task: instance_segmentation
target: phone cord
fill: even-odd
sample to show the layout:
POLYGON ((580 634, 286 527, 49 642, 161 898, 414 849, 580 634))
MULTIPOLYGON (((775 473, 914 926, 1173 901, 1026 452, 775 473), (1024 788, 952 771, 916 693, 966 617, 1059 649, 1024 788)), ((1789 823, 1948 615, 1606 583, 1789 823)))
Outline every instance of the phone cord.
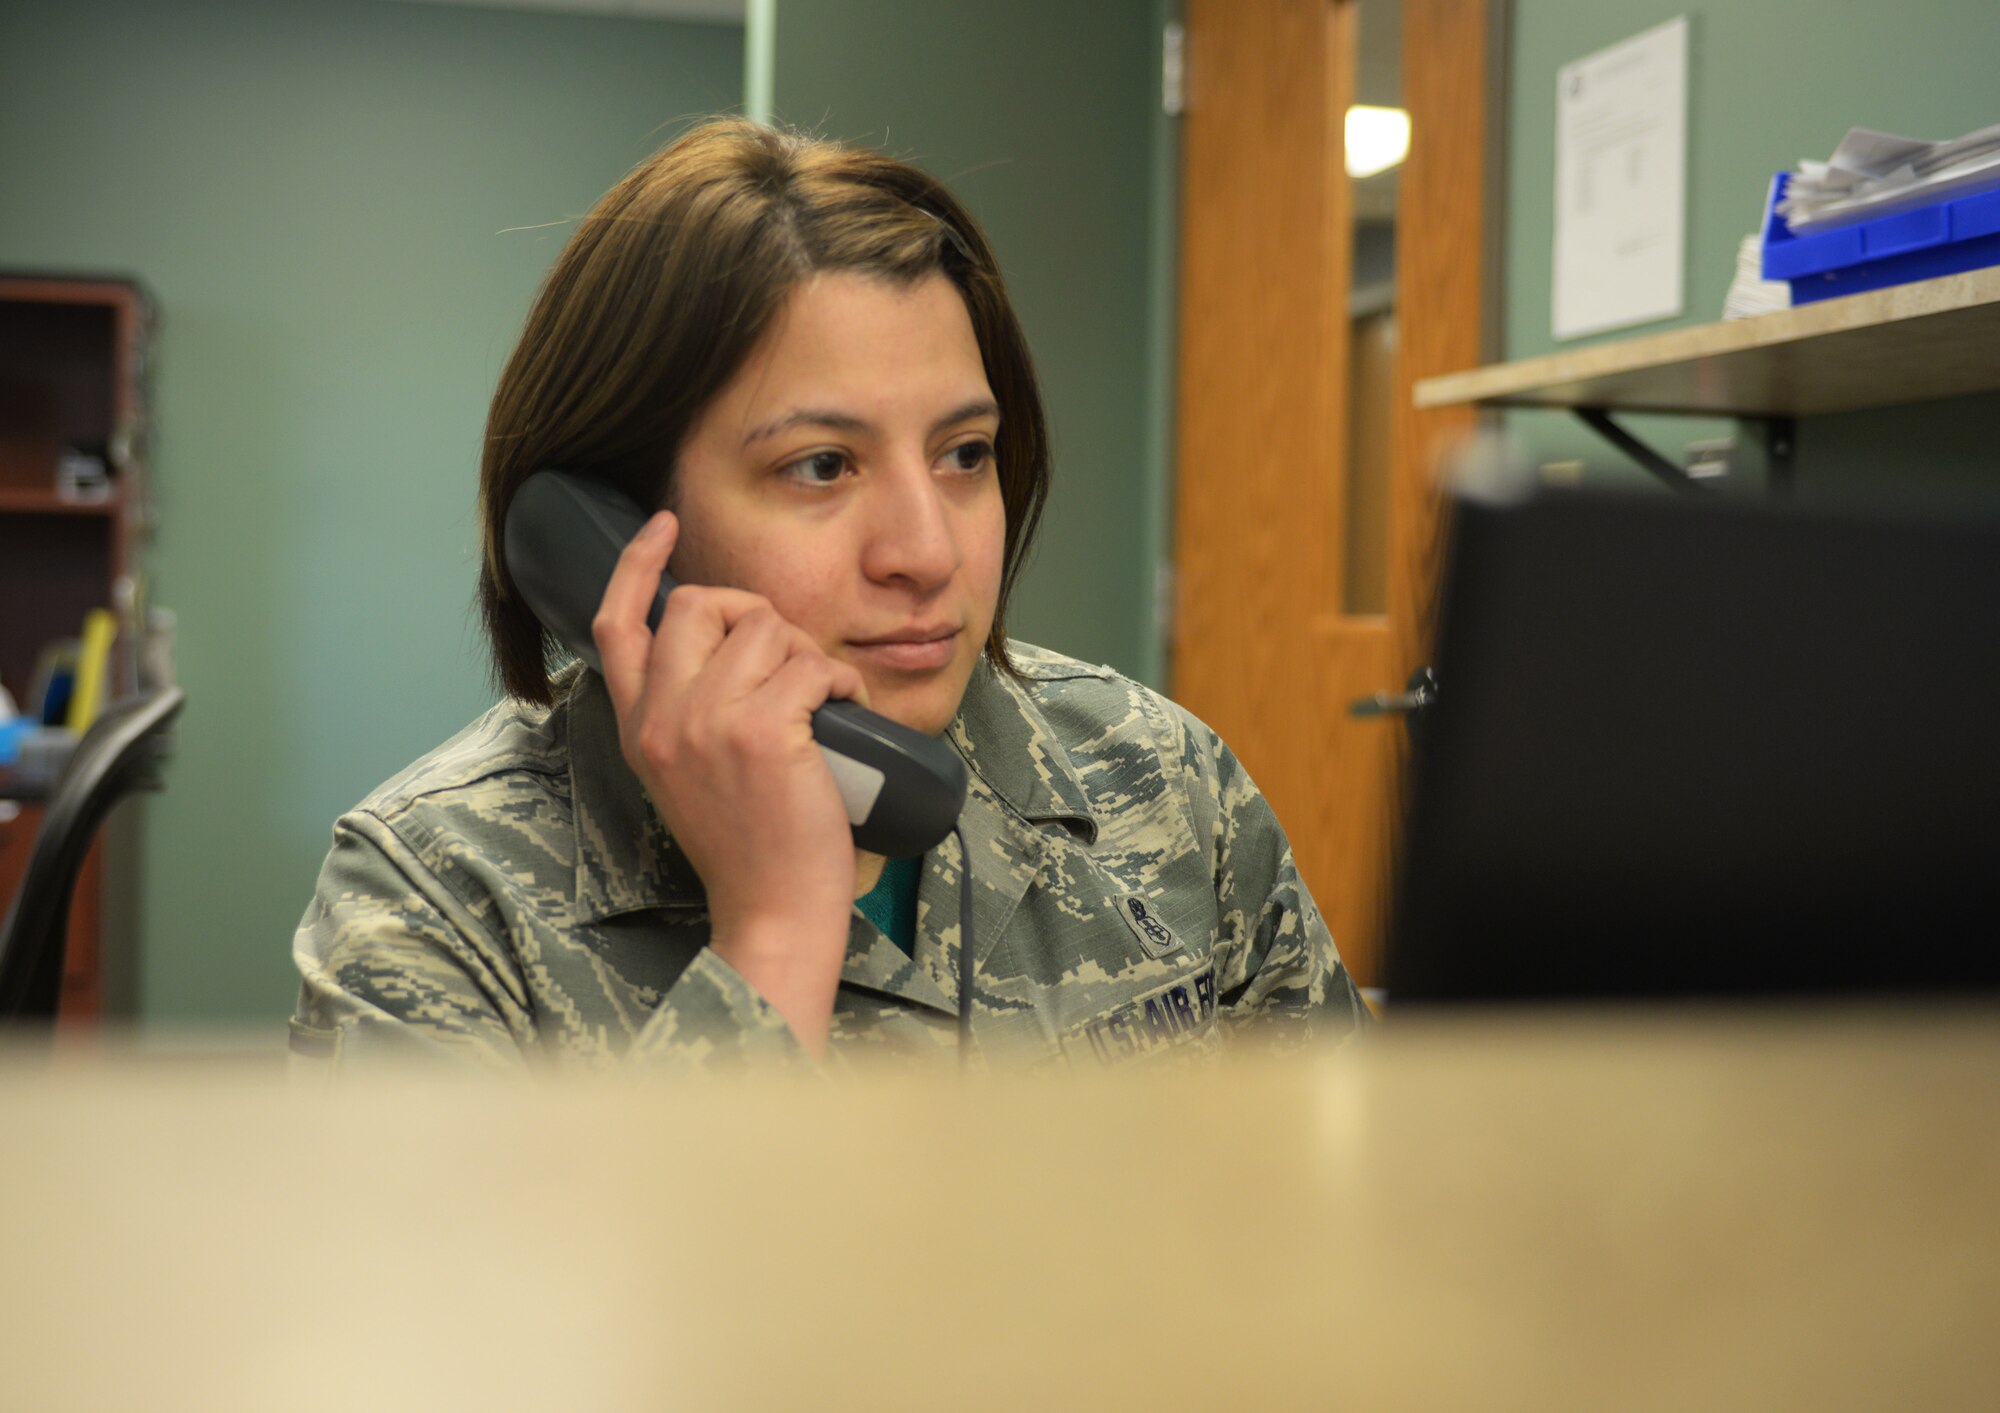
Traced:
POLYGON ((969 1070, 972 1054, 971 1029, 975 950, 973 945, 972 904, 973 893, 971 860, 969 846, 962 828, 955 823, 952 832, 958 843, 961 855, 959 992, 958 1005, 958 1048, 961 1071, 969 1070))

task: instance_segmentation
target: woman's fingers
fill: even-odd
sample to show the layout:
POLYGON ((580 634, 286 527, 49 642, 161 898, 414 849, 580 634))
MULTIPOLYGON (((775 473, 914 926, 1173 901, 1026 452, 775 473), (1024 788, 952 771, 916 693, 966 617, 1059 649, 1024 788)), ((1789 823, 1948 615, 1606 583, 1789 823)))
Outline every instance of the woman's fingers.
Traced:
POLYGON ((774 670, 785 654, 772 643, 777 630, 793 632, 762 597, 746 591, 710 586, 686 586, 670 594, 657 632, 646 622, 678 536, 678 519, 664 510, 651 518, 620 554, 591 627, 615 709, 623 718, 649 693, 663 690, 665 701, 680 701, 744 620, 765 617, 773 621, 746 636, 743 648, 761 647, 761 654, 748 654, 744 666, 755 683, 774 670))
POLYGON ((603 667, 603 674, 617 713, 623 718, 642 693, 655 636, 647 624, 647 617, 678 535, 678 518, 664 510, 651 518, 620 554, 590 627, 603 667))
POLYGON ((797 721, 802 703, 794 694, 772 691, 778 676, 800 662, 819 664, 826 687, 817 698, 802 704, 807 712, 817 707, 830 695, 846 695, 859 689, 858 672, 825 656, 808 634, 787 622, 772 608, 760 606, 739 619, 685 698, 692 708, 725 717, 743 714, 771 729, 797 721))
POLYGON ((852 699, 860 687, 859 674, 852 667, 829 659, 808 644, 807 650, 792 653, 770 675, 755 696, 754 716, 777 730, 818 709, 829 700, 837 698, 852 699))
POLYGON ((718 750, 744 764, 777 748, 787 755, 789 734, 827 700, 837 698, 867 704, 866 682, 856 667, 828 657, 806 633, 789 622, 763 597, 743 590, 703 585, 684 585, 671 592, 657 631, 648 631, 645 618, 678 532, 673 516, 662 513, 622 553, 593 625, 627 758, 652 789, 664 790, 686 763, 718 750))
POLYGON ((849 664, 836 659, 829 659, 833 672, 830 697, 851 701, 865 708, 870 705, 864 677, 858 669, 849 664))
MULTIPOLYGON (((761 652, 767 660, 761 673, 752 673, 751 685, 769 675, 784 655, 773 651, 772 640, 788 633, 797 633, 763 597, 743 590, 694 585, 679 587, 671 596, 651 649, 653 681, 673 702, 687 697, 700 681, 706 687, 718 665, 728 671, 737 658, 761 652)), ((739 676, 747 669, 739 665, 732 671, 739 676)))

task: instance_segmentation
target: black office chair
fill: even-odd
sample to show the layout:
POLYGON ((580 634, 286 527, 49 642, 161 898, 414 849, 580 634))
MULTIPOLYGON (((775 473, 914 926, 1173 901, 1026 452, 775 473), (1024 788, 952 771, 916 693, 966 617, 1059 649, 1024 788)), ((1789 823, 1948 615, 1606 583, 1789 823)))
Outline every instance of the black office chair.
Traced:
POLYGON ((163 754, 167 728, 184 704, 184 694, 176 687, 129 698, 105 709, 78 744, 51 793, 23 880, 0 932, 0 1020, 50 1021, 57 1012, 72 895, 90 844, 115 803, 136 790, 159 788, 157 764, 163 754))

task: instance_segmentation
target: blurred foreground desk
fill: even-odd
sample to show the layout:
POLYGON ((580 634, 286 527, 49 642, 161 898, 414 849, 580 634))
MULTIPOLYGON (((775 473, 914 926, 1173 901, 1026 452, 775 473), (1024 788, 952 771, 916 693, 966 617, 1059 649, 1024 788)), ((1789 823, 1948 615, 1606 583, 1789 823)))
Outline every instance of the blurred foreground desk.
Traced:
POLYGON ((390 1082, 323 1095, 289 1093, 261 1068, 60 1059, 48 1070, 16 1058, 0 1084, 8 1156, 0 1183, 0 1407, 182 1409, 1517 1409, 1987 1409, 2000 1405, 2000 1026, 1994 1013, 1864 1012, 1639 1019, 1390 1020, 1364 1049, 1312 1066, 1245 1061, 1191 1074, 963 1086, 949 1076, 828 1087, 602 1085, 591 1089, 390 1082))

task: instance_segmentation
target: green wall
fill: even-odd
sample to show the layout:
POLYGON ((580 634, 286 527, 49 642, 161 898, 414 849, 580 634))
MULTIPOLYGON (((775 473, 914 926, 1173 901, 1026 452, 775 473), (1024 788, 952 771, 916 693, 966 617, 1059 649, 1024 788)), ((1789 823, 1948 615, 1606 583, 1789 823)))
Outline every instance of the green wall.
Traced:
MULTIPOLYGON (((473 484, 483 407, 533 289, 576 213, 690 116, 733 106, 762 83, 777 117, 908 155, 950 181, 989 228, 1038 358, 1056 439, 1058 485, 1040 549, 1014 606, 1021 635, 1160 683, 1166 677, 1153 580, 1167 542, 1176 130, 1158 107, 1158 34, 1174 0, 1024 1, 997 8, 959 0, 755 0, 750 47, 735 28, 353 0, 79 0, 0 9, 0 267, 138 274, 159 297, 154 598, 180 613, 180 672, 191 699, 167 793, 144 804, 141 1006, 148 1020, 279 1019, 291 1004, 290 936, 337 813, 490 700, 469 602, 475 566, 473 484)), ((1992 0, 1911 0, 1905 5, 1515 0, 1509 29, 1502 341, 1507 358, 1548 352, 1555 72, 1562 64, 1682 12, 1692 15, 1687 314, 1653 329, 1714 319, 1770 172, 1827 151, 1851 123, 1941 137, 1992 121, 1989 44, 1951 41, 1990 32, 1992 0)), ((1990 448, 1999 398, 1809 420, 1800 431, 1804 487, 1909 479, 2000 493, 1990 448)), ((1516 413, 1511 425, 1539 457, 1582 456, 1609 478, 1637 476, 1567 417, 1516 413)), ((1728 424, 1634 419, 1668 451, 1728 424)))
MULTIPOLYGON (((1525 357, 1599 340, 1556 344, 1549 327, 1553 227, 1555 80, 1559 67, 1682 13, 1690 16, 1686 313, 1672 320, 1600 336, 1612 340, 1719 318, 1741 237, 1756 229, 1769 176, 1803 158, 1825 159, 1850 125, 1941 139, 1996 121, 1993 68, 2000 23, 1994 0, 1908 0, 1894 5, 1842 0, 1513 0, 1508 64, 1507 203, 1504 219, 1504 357, 1525 357)), ((2000 428, 2000 397, 1985 396, 1806 420, 1799 429, 1800 492, 1912 485, 2000 497, 1995 434, 2000 428)), ((1581 457, 1609 477, 1638 479, 1617 454, 1563 414, 1515 413, 1508 424, 1538 458, 1581 457)), ((1731 423, 1675 418, 1632 418, 1628 423, 1676 460, 1687 440, 1731 433, 1731 423)))
POLYGON ((6 7, 0 22, 0 267, 137 274, 158 298, 155 601, 178 611, 180 680, 190 695, 165 793, 144 807, 141 1006, 147 1021, 283 1020, 296 987, 288 946, 339 812, 490 702, 473 616, 475 472, 485 405, 539 277, 567 235, 565 224, 689 116, 741 102, 741 28, 347 0, 73 0, 6 7))
POLYGON ((998 254, 1037 362, 1054 438, 1057 479, 1036 557, 1010 608, 1010 629, 1018 636, 1159 683, 1164 671, 1153 589, 1166 538, 1175 152, 1173 122, 1162 115, 1159 96, 1161 0, 1013 0, 1002 6, 962 0, 760 0, 750 9, 751 50, 770 53, 771 114, 780 120, 888 150, 945 179, 981 220, 998 254))

